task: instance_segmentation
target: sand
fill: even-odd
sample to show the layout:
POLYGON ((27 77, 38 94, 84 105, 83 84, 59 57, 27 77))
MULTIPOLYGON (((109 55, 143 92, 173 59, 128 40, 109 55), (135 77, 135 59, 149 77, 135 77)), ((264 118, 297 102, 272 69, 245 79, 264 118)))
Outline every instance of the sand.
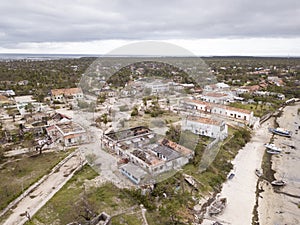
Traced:
POLYGON ((241 225, 252 224, 253 210, 256 199, 256 186, 258 178, 255 174, 255 169, 260 168, 263 155, 265 150, 264 145, 265 141, 270 139, 271 135, 268 131, 268 127, 270 126, 269 122, 266 122, 254 131, 251 140, 247 143, 243 149, 241 149, 233 161, 235 177, 223 184, 221 196, 227 198, 227 206, 222 214, 215 217, 208 218, 201 224, 212 224, 212 221, 218 221, 224 224, 241 225))
MULTIPOLYGON (((258 223, 263 225, 286 224, 300 224, 300 209, 297 207, 300 202, 300 136, 297 131, 300 125, 300 117, 297 113, 298 108, 300 108, 300 103, 295 105, 286 107, 281 117, 277 119, 279 126, 287 129, 292 130, 293 134, 291 138, 287 138, 279 136, 274 136, 274 143, 284 150, 280 155, 272 156, 272 169, 276 171, 275 176, 276 179, 283 179, 288 182, 286 186, 278 189, 274 189, 267 180, 263 180, 259 182, 259 188, 263 189, 258 198, 258 215, 259 219, 258 223), (289 147, 294 145, 296 149, 289 147)), ((268 127, 273 127, 274 118, 271 118, 255 131, 249 143, 241 150, 233 161, 235 177, 223 184, 221 196, 227 198, 228 203, 223 213, 214 217, 207 217, 202 224, 208 225, 213 223, 213 221, 218 221, 223 224, 242 225, 252 224, 253 212, 256 199, 256 187, 258 180, 254 172, 256 168, 261 168, 261 164, 265 148, 263 145, 271 140, 272 135, 268 131, 268 127)))
POLYGON ((297 111, 300 106, 299 102, 298 104, 291 106, 287 106, 284 110, 283 115, 277 119, 279 126, 292 131, 293 133, 292 138, 287 138, 279 136, 274 136, 274 143, 278 146, 283 149, 283 153, 277 156, 272 156, 272 169, 276 171, 275 176, 276 179, 284 179, 287 183, 287 185, 277 190, 287 194, 278 193, 274 192, 274 188, 266 182, 260 184, 264 191, 260 194, 258 211, 260 224, 266 225, 273 224, 300 224, 300 209, 297 207, 300 202, 300 162, 299 164, 300 156, 300 134, 297 134, 296 130, 298 130, 300 125, 300 115, 297 115, 297 111), (296 149, 291 148, 289 145, 295 146, 296 149), (285 194, 293 195, 294 197, 289 196, 285 194))

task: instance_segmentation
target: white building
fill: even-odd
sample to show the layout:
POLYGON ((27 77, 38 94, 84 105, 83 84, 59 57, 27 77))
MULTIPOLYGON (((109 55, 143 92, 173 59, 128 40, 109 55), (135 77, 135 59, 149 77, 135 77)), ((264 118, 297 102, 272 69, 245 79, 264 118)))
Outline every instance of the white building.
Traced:
POLYGON ((232 101, 234 97, 228 94, 217 92, 209 92, 205 94, 204 93, 201 97, 201 100, 212 103, 223 104, 225 104, 232 101))
POLYGON ((145 87, 151 89, 152 94, 162 93, 172 91, 180 91, 184 89, 185 88, 193 88, 194 86, 194 84, 182 84, 174 82, 158 81, 154 81, 156 82, 148 83, 145 86, 145 87))
POLYGON ((63 103, 68 100, 81 99, 83 98, 83 93, 81 88, 70 88, 66 89, 52 89, 51 92, 51 100, 63 103))
POLYGON ((0 95, 5 95, 10 97, 11 96, 15 96, 15 92, 12 90, 4 90, 6 91, 0 90, 0 95))
POLYGON ((217 104, 213 106, 211 110, 211 113, 216 114, 227 117, 243 121, 251 125, 253 122, 254 121, 254 117, 253 112, 248 110, 244 109, 237 108, 223 105, 217 105, 217 104))
POLYGON ((226 138, 228 134, 228 129, 227 124, 223 121, 219 121, 207 118, 197 117, 189 117, 184 121, 183 128, 184 130, 188 130, 196 134, 197 134, 214 138, 219 138, 222 140, 226 138))
POLYGON ((208 92, 217 91, 221 92, 224 91, 228 91, 230 90, 230 86, 224 83, 215 83, 217 84, 206 85, 204 88, 204 92, 208 92))
POLYGON ((85 129, 78 124, 77 124, 73 122, 68 122, 64 123, 60 123, 50 126, 46 128, 47 133, 51 138, 53 141, 61 143, 65 146, 69 146, 82 144, 87 142, 88 140, 87 135, 85 129))
POLYGON ((149 83, 145 85, 145 87, 151 89, 152 94, 161 93, 168 92, 170 89, 169 83, 155 82, 151 83, 149 83))
POLYGON ((258 119, 254 117, 253 112, 245 109, 242 109, 224 105, 211 103, 193 99, 186 99, 183 103, 183 104, 186 108, 187 109, 197 110, 217 115, 231 119, 237 120, 244 123, 249 125, 253 125, 257 120, 258 119))
POLYGON ((155 135, 149 128, 140 126, 141 127, 136 127, 125 130, 104 134, 102 142, 104 147, 111 152, 113 152, 124 159, 128 160, 130 164, 127 166, 121 166, 120 171, 136 184, 139 184, 147 174, 159 174, 167 171, 180 169, 183 165, 187 164, 194 154, 193 151, 172 141, 165 139, 158 141, 155 140, 155 135), (153 141, 155 143, 149 143, 153 141))

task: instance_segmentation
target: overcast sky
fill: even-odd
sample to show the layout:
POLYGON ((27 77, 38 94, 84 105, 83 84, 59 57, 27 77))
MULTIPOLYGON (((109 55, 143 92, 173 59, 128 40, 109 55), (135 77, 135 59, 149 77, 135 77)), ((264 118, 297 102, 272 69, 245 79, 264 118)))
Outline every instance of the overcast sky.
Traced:
POLYGON ((172 0, 168 1, 158 0, 64 0, 57 1, 41 0, 8 0, 0 2, 0 52, 59 53, 71 53, 104 54, 122 45, 134 42, 148 40, 165 41, 185 48, 197 55, 295 55, 300 56, 300 0, 172 0))

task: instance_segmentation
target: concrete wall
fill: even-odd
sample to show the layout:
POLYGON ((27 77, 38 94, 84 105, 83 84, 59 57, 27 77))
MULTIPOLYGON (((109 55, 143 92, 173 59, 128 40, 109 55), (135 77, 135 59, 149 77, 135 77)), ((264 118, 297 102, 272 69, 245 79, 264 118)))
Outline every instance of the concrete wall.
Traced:
POLYGON ((224 123, 222 123, 222 125, 207 124, 201 123, 197 121, 190 120, 186 120, 184 123, 183 129, 185 130, 189 130, 194 133, 197 134, 214 138, 218 138, 223 139, 227 137, 228 132, 228 128, 226 124, 224 123))

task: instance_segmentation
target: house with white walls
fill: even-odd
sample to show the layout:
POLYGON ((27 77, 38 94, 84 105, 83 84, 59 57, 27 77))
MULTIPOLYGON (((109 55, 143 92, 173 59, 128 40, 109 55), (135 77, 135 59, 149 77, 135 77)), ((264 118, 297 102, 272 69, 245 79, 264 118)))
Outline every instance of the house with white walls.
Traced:
POLYGON ((213 84, 207 85, 206 84, 203 90, 205 92, 211 92, 215 91, 220 92, 228 91, 230 90, 230 86, 222 82, 220 83, 213 84))
POLYGON ((220 121, 209 118, 197 117, 190 117, 192 116, 188 117, 183 121, 183 125, 182 129, 184 130, 188 130, 196 134, 197 134, 213 138, 218 138, 222 140, 226 138, 228 135, 228 129, 227 125, 224 121, 220 121))
POLYGON ((225 104, 229 102, 233 101, 234 97, 233 95, 225 94, 227 93, 215 92, 207 92, 201 96, 201 100, 205 101, 206 102, 214 103, 219 104, 225 104))
POLYGON ((221 117, 234 120, 249 125, 253 125, 257 122, 258 118, 254 117, 253 113, 254 112, 249 110, 237 108, 225 105, 206 102, 200 100, 194 99, 186 99, 181 102, 182 107, 180 107, 184 110, 188 110, 192 112, 193 110, 197 110, 197 111, 211 114, 220 116, 221 117))
POLYGON ((50 93, 51 97, 51 100, 54 101, 58 102, 63 103, 67 102, 69 100, 79 100, 83 98, 83 93, 81 88, 67 88, 63 89, 52 89, 50 93))
POLYGON ((84 128, 78 124, 70 121, 68 122, 62 123, 58 123, 50 126, 46 128, 47 133, 50 138, 54 141, 62 144, 67 147, 68 146, 78 145, 89 142, 88 141, 88 139, 87 134, 84 128))

